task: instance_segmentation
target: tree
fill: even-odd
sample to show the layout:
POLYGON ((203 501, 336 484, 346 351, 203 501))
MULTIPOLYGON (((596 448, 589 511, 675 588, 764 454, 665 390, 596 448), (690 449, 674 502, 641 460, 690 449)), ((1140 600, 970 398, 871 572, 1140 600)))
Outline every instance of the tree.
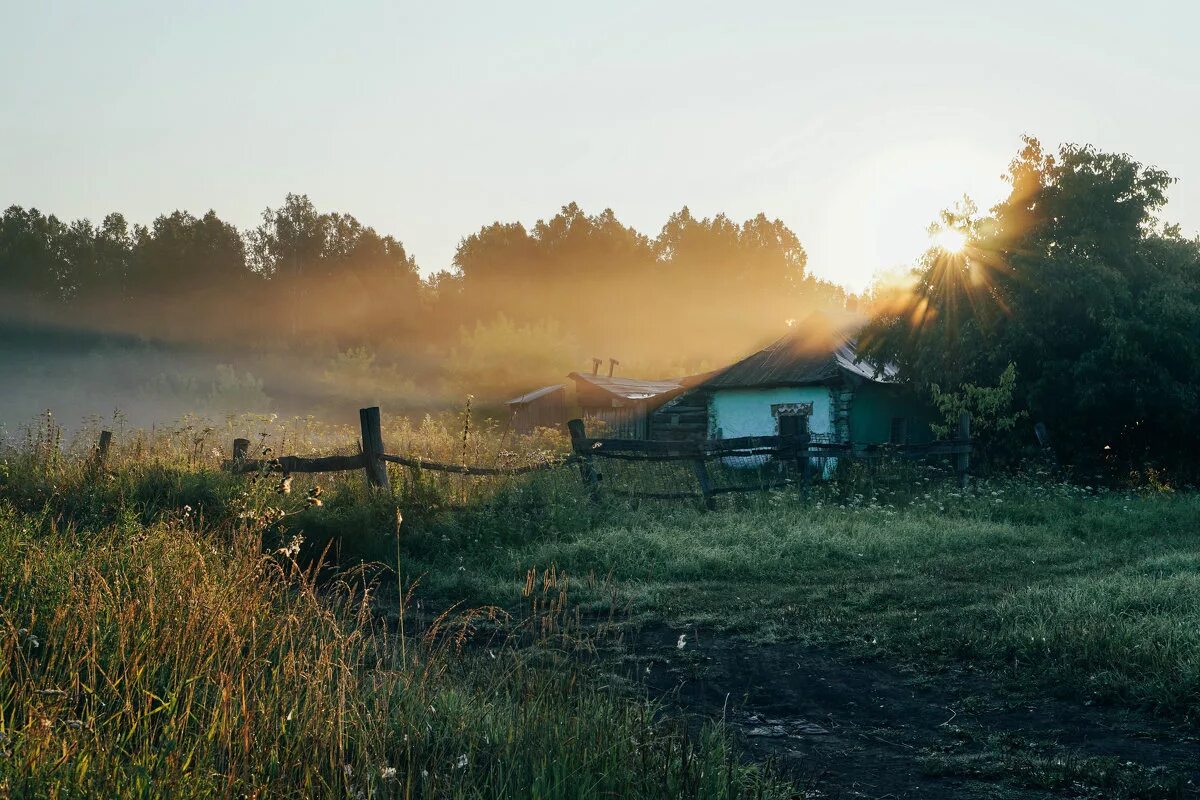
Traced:
POLYGON ((168 215, 161 215, 147 228, 139 228, 135 231, 126 289, 127 296, 160 296, 187 294, 207 289, 216 292, 227 292, 246 286, 253 276, 247 263, 245 243, 236 227, 223 221, 211 209, 200 219, 187 212, 177 210, 168 215))
POLYGON ((25 209, 15 205, 8 208, 0 219, 0 274, 7 292, 26 308, 36 305, 67 299, 73 292, 73 276, 66 248, 67 227, 54 216, 47 217, 36 209, 25 209))
POLYGON ((961 254, 932 249, 915 272, 915 285, 899 302, 884 306, 867 332, 865 354, 879 360, 895 360, 917 384, 993 384, 1010 362, 1018 375, 1017 399, 1036 421, 1045 421, 1065 460, 1093 465, 1107 452, 1130 464, 1149 459, 1176 466, 1185 465, 1200 442, 1194 420, 1200 408, 1200 244, 1182 239, 1177 228, 1159 226, 1157 216, 1171 180, 1163 171, 1141 165, 1126 155, 1101 153, 1089 146, 1065 145, 1053 156, 1029 137, 1008 172, 1012 193, 986 216, 976 217, 969 206, 944 213, 940 223, 968 233, 968 244, 961 254))

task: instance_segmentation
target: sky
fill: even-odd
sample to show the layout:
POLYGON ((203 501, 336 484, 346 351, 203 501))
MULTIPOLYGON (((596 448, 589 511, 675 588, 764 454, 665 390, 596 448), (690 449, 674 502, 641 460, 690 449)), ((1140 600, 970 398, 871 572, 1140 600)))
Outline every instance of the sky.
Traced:
POLYGON ((1164 217, 1194 236, 1200 229, 1200 62, 1191 40, 1200 25, 1200 2, 894 2, 495 3, 299 2, 0 1, 0 204, 32 206, 68 219, 120 211, 141 224, 174 209, 216 213, 243 228, 290 192, 307 193, 321 210, 343 211, 404 242, 425 273, 449 267, 460 238, 496 220, 532 223, 574 200, 592 213, 611 207, 622 221, 654 236, 671 213, 686 205, 698 216, 779 217, 798 234, 808 253, 810 272, 858 291, 877 273, 909 264, 927 245, 926 225, 965 193, 985 209, 1005 196, 1002 174, 1027 133, 1052 147, 1068 141, 1126 153, 1177 176, 1164 217))

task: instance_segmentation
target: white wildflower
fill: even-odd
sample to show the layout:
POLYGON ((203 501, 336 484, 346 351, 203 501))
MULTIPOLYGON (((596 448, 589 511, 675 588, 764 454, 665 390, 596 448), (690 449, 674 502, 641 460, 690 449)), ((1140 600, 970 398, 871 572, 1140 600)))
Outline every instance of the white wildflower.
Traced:
POLYGON ((396 777, 398 772, 395 767, 387 766, 383 766, 380 771, 381 778, 384 780, 394 780, 396 777))
POLYGON ((675 647, 679 650, 683 650, 686 646, 687 634, 681 634, 678 639, 675 647))
POLYGON ((459 756, 456 761, 454 765, 456 769, 460 769, 465 768, 468 764, 468 756, 464 753, 459 756))

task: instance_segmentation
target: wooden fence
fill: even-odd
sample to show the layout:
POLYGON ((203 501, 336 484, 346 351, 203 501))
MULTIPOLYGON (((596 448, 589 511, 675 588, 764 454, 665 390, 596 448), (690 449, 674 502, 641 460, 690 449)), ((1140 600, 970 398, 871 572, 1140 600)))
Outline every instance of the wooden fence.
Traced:
POLYGON ((715 497, 721 494, 757 491, 798 484, 804 488, 811 482, 813 462, 833 458, 857 460, 882 458, 921 459, 937 456, 952 456, 960 487, 966 487, 972 446, 969 413, 961 412, 956 439, 918 444, 876 444, 815 442, 807 434, 795 436, 755 436, 688 442, 588 438, 583 420, 576 419, 568 422, 574 456, 578 457, 582 477, 593 498, 599 498, 603 477, 596 460, 603 458, 646 462, 689 461, 698 486, 698 492, 631 492, 618 489, 604 489, 607 493, 620 496, 654 499, 701 499, 709 510, 715 506, 715 497), (768 456, 790 467, 793 477, 782 479, 771 484, 714 486, 708 467, 709 461, 768 456))
POLYGON ((464 475, 483 476, 515 475, 559 467, 575 459, 569 457, 528 466, 507 468, 451 464, 384 452, 380 411, 378 407, 360 409, 360 452, 356 455, 315 457, 285 456, 269 459, 248 459, 249 439, 239 438, 233 441, 233 458, 224 465, 235 473, 268 471, 289 473, 317 473, 363 469, 368 485, 390 489, 386 463, 393 463, 413 468, 464 475))
POLYGON ((912 459, 952 456, 960 485, 966 486, 971 449, 970 414, 960 414, 957 439, 923 444, 888 445, 853 443, 829 443, 812 441, 809 436, 756 436, 689 442, 672 442, 587 437, 584 421, 577 419, 568 422, 573 454, 530 466, 507 468, 452 464, 384 452, 379 408, 360 409, 360 453, 355 455, 315 457, 285 456, 269 459, 248 459, 249 439, 235 439, 232 458, 225 466, 235 472, 277 471, 287 474, 363 470, 369 485, 390 489, 386 464, 393 463, 416 469, 475 476, 517 475, 575 464, 592 499, 599 499, 603 495, 651 499, 699 499, 711 510, 718 495, 810 484, 814 462, 832 458, 861 460, 885 457, 912 459), (641 492, 603 486, 603 474, 598 462, 603 459, 648 462, 688 462, 699 491, 679 492, 641 492), (788 467, 784 476, 770 484, 715 486, 708 467, 710 461, 767 456, 788 467))
MULTIPOLYGON (((386 464, 393 463, 415 469, 474 476, 511 476, 578 464, 582 481, 593 499, 606 495, 651 499, 701 499, 707 509, 715 508, 715 498, 722 494, 758 491, 786 486, 806 486, 811 482, 813 462, 832 458, 857 460, 882 458, 921 459, 939 456, 952 456, 960 487, 966 487, 972 447, 969 413, 960 414, 956 439, 920 444, 817 443, 808 436, 756 436, 688 442, 672 442, 588 437, 582 419, 568 421, 572 455, 532 465, 507 468, 445 463, 384 452, 379 407, 360 409, 360 453, 317 457, 287 456, 265 459, 248 458, 250 439, 234 439, 232 457, 223 467, 236 473, 264 472, 311 473, 363 470, 369 486, 391 489, 386 464), (605 459, 647 462, 689 462, 699 490, 692 492, 641 492, 604 487, 599 461, 605 459), (714 486, 708 467, 710 461, 766 456, 789 468, 783 477, 769 484, 714 486)), ((91 460, 92 469, 103 469, 112 443, 112 432, 102 430, 91 460)))

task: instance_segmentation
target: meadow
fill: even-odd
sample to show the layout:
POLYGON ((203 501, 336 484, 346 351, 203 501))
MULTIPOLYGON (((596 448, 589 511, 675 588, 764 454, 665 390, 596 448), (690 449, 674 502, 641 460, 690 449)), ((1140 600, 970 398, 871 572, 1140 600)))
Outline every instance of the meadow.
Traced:
MULTIPOLYGON (((933 680, 948 670, 966 669, 995 678, 1012 694, 1135 710, 1192 730, 1200 719, 1200 502, 1194 492, 1145 475, 1119 489, 1067 482, 1046 472, 977 480, 961 491, 934 467, 875 474, 849 472, 803 497, 791 490, 723 501, 714 513, 687 503, 589 501, 576 473, 565 468, 516 479, 473 479, 396 469, 391 494, 370 492, 357 473, 328 476, 231 475, 219 469, 227 440, 253 431, 256 449, 269 453, 323 452, 354 440, 350 432, 305 421, 230 419, 221 424, 190 421, 154 431, 117 430, 115 450, 104 470, 89 465, 90 428, 68 441, 51 421, 10 440, 0 459, 0 585, 4 643, 0 648, 4 759, 0 778, 12 796, 118 796, 787 797, 800 792, 776 773, 745 760, 725 727, 687 728, 636 684, 617 681, 596 663, 597 644, 615 627, 657 624, 739 637, 747 646, 792 641, 829 649, 847 661, 895 663, 933 680)), ((389 450, 474 463, 525 463, 564 449, 552 434, 517 442, 497 428, 429 418, 385 430, 389 450)))

